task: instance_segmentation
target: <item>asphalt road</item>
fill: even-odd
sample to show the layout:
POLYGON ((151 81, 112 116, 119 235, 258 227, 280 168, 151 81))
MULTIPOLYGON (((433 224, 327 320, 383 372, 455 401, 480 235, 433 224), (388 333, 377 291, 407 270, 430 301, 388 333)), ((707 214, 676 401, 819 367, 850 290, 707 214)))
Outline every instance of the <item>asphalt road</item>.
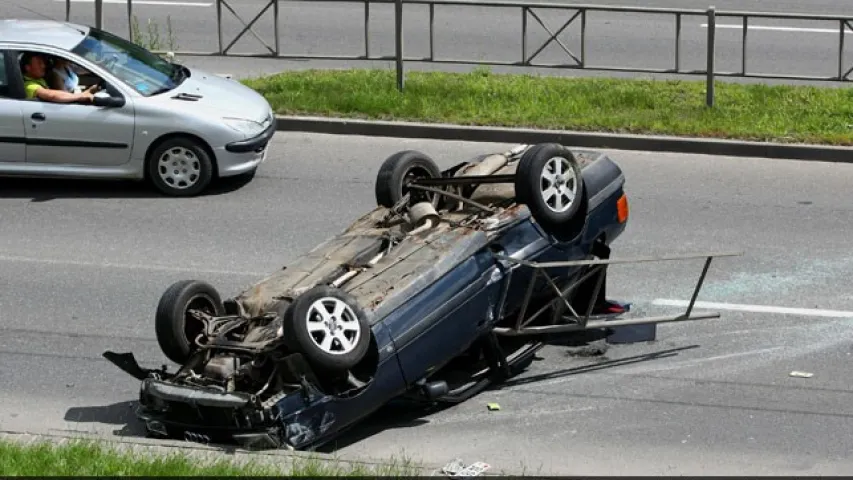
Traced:
MULTIPOLYGON (((820 309, 853 311, 853 295, 848 287, 853 258, 849 252, 851 206, 843 201, 853 180, 853 165, 631 152, 612 152, 627 174, 631 211, 629 230, 614 244, 614 257, 743 249, 746 256, 719 260, 712 267, 700 300, 741 304, 806 309, 792 313, 721 310, 723 318, 696 323, 661 325, 655 343, 611 346, 604 359, 568 357, 566 347, 548 346, 525 375, 454 408, 426 416, 396 411, 363 425, 333 446, 343 453, 381 457, 404 455, 438 465, 459 457, 467 462, 486 461, 499 470, 571 474, 772 474, 785 475, 846 474, 851 468, 853 405, 850 377, 853 312, 836 317, 820 309), (793 370, 813 372, 813 378, 789 377, 793 370), (486 402, 499 402, 501 411, 488 412, 486 402)), ((131 415, 139 384, 100 357, 103 350, 132 351, 149 367, 166 362, 154 339, 152 317, 159 295, 173 280, 205 278, 229 296, 343 228, 373 205, 373 178, 380 161, 398 149, 421 148, 444 166, 485 151, 502 151, 503 145, 281 133, 274 140, 272 156, 253 182, 238 190, 196 199, 172 200, 150 195, 143 185, 33 180, 0 182, 0 364, 0 431, 79 432, 137 436, 141 430, 131 415)), ((701 268, 701 261, 615 266, 610 275, 611 296, 633 302, 638 313, 670 313, 680 309, 653 304, 656 299, 686 300, 701 268)))
MULTIPOLYGON (((747 72, 791 75, 830 76, 838 74, 838 24, 830 21, 750 20, 747 61, 747 72)), ((587 65, 662 69, 674 67, 675 18, 671 15, 641 15, 628 13, 592 12, 587 17, 586 58, 587 65)), ((520 61, 522 54, 520 9, 447 6, 435 9, 435 57, 458 60, 520 61)), ((280 3, 280 44, 282 53, 301 55, 364 55, 363 6, 349 3, 311 4, 307 2, 280 3)), ((163 29, 170 17, 178 51, 208 52, 217 51, 216 10, 214 0, 135 0, 134 11, 143 24, 149 18, 163 29)), ((850 6, 840 0, 824 0, 809 2, 758 0, 699 1, 695 0, 608 0, 601 4, 677 8, 706 9, 712 3, 719 9, 853 15, 850 6)), ((212 69, 225 69, 236 75, 264 73, 296 68, 339 66, 393 66, 393 62, 266 61, 255 59, 229 59, 188 57, 183 61, 212 69)), ((742 27, 739 18, 717 18, 717 72, 740 72, 742 27)), ((684 16, 681 38, 681 69, 689 70, 706 68, 706 18, 699 16, 684 16)), ((405 55, 426 58, 429 54, 429 20, 427 6, 409 6, 405 15, 405 55)), ((373 6, 370 12, 370 56, 394 54, 393 5, 373 6)), ((15 0, 0 5, 0 17, 50 18, 65 19, 65 0, 15 0)), ((223 46, 227 46, 264 5, 266 0, 232 0, 228 3, 243 18, 242 22, 223 7, 223 46)), ((122 0, 105 0, 105 27, 128 36, 126 8, 122 0)), ((556 42, 552 42, 534 59, 541 64, 575 64, 556 42)), ((550 37, 532 16, 528 20, 528 57, 550 37)), ((73 0, 71 20, 94 24, 93 0, 73 0)), ((248 32, 232 46, 232 53, 270 53, 262 44, 248 32)), ((577 19, 559 38, 577 57, 581 56, 580 23, 577 19)), ((253 28, 270 48, 275 48, 271 7, 253 28)), ((575 12, 538 10, 551 31, 557 31, 575 12)), ((846 48, 842 71, 853 67, 853 50, 846 48)), ((564 74, 622 75, 617 73, 569 70, 564 74)), ((471 67, 445 64, 442 69, 459 70, 471 67)), ((426 64, 417 68, 434 68, 426 64)))

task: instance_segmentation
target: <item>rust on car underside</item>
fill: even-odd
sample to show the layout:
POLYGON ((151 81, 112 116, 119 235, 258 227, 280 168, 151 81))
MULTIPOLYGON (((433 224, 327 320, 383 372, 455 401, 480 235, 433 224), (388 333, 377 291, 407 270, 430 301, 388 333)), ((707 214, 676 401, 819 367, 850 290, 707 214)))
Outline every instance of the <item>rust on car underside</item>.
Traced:
MULTIPOLYGON (((489 237, 502 226, 526 219, 530 215, 525 205, 514 204, 514 185, 509 183, 480 184, 469 199, 497 209, 493 214, 486 214, 476 207, 459 202, 448 211, 442 209, 439 224, 427 230, 410 235, 411 226, 404 220, 386 224, 390 209, 383 207, 377 207, 352 223, 349 227, 300 257, 290 265, 261 280, 235 297, 249 315, 259 315, 274 308, 278 300, 290 300, 319 283, 328 283, 355 268, 362 269, 339 287, 354 296, 370 316, 382 316, 380 310, 392 309, 399 301, 388 301, 394 297, 404 298, 408 293, 415 293, 466 259, 488 243, 489 237), (383 252, 387 254, 372 265, 367 265, 368 259, 383 252)), ((575 153, 582 167, 595 160, 598 152, 580 152, 575 153)), ((500 167, 490 172, 496 174, 512 174, 515 170, 515 162, 508 165, 497 163, 500 167)), ((482 174, 482 168, 478 170, 475 165, 461 169, 457 176, 476 171, 482 174)))

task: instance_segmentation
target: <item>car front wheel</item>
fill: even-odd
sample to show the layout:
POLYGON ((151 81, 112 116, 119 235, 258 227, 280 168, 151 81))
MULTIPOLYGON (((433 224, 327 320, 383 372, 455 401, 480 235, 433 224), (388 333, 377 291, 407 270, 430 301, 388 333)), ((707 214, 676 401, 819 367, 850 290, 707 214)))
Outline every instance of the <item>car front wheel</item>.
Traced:
POLYGON ((356 366, 365 355, 370 344, 371 329, 365 314, 353 297, 344 291, 333 287, 321 285, 313 288, 296 298, 290 307, 284 312, 283 325, 284 338, 289 349, 302 354, 311 365, 321 371, 332 373, 341 373, 356 366))
POLYGON ((155 187, 161 192, 170 196, 194 196, 199 194, 209 185, 213 178, 213 165, 212 160, 204 147, 196 140, 186 137, 174 137, 166 140, 154 149, 147 161, 149 178, 155 187))
POLYGON ((162 351, 169 359, 178 364, 184 364, 190 357, 195 349, 195 338, 204 331, 204 324, 190 314, 190 310, 199 310, 213 316, 225 316, 225 309, 219 293, 214 287, 206 282, 195 280, 183 280, 174 283, 168 287, 161 297, 156 310, 155 319, 155 332, 158 343, 162 351))

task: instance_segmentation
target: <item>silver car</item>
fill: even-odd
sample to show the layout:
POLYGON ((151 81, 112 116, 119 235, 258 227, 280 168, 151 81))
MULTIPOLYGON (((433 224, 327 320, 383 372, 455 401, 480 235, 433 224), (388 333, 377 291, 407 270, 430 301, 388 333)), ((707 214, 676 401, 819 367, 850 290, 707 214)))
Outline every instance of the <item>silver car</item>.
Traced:
POLYGON ((200 194, 216 178, 240 175, 251 177, 267 156, 267 146, 276 129, 273 111, 264 97, 239 82, 173 63, 139 46, 110 33, 87 26, 55 21, 0 19, 0 176, 105 178, 147 180, 168 196, 190 196, 200 194), (81 89, 97 83, 101 88, 92 103, 56 103, 26 98, 20 60, 24 52, 38 52, 48 59, 65 58, 77 68, 81 89))

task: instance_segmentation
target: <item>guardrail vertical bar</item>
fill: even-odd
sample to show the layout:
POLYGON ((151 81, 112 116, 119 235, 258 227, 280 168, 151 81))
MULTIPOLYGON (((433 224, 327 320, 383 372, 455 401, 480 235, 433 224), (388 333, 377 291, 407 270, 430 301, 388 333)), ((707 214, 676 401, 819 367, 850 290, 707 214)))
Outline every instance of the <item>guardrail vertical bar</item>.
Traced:
POLYGON ((524 65, 527 63, 526 49, 527 37, 527 26, 528 8, 525 6, 521 7, 522 17, 522 59, 521 64, 524 65))
POLYGON ((686 310, 685 318, 689 318, 692 311, 697 298, 705 279, 711 263, 713 258, 714 257, 710 256, 706 258, 703 268, 696 286, 691 296, 691 299, 686 310))
POLYGON ((585 40, 586 36, 586 17, 587 9, 583 8, 581 11, 581 40, 580 38, 581 46, 581 66, 584 67, 586 66, 586 44, 585 40))
POLYGON ((95 8, 95 20, 96 28, 103 29, 103 0, 94 0, 95 8))
POLYGON ((279 25, 279 0, 273 0, 274 3, 273 8, 274 22, 275 48, 275 52, 276 56, 280 56, 280 48, 279 25))
POLYGON ((742 57, 741 61, 742 67, 742 75, 746 76, 747 56, 747 44, 748 26, 748 22, 749 16, 744 15, 742 21, 742 57))
POLYGON ((714 84, 714 71, 715 49, 715 8, 712 4, 707 10, 708 22, 707 49, 707 61, 706 84, 706 105, 713 108, 715 99, 714 84))
POLYGON ((368 58, 370 57, 369 40, 369 32, 370 10, 370 0, 364 0, 364 31, 365 53, 365 57, 368 58))
POLYGON ((218 41, 218 53, 223 56, 223 42, 222 19, 222 2, 225 0, 216 0, 217 29, 218 41))
POLYGON ((128 32, 129 34, 128 39, 133 41, 133 35, 132 20, 133 16, 132 9, 132 0, 127 0, 127 10, 128 32))
POLYGON ((844 50, 845 28, 845 20, 839 20, 839 41, 838 64, 838 80, 841 81, 843 80, 843 56, 844 50))
POLYGON ((434 61, 434 31, 435 9, 435 4, 430 2, 429 7, 429 43, 430 61, 434 61))
POLYGON ((680 44, 682 28, 682 17, 681 13, 675 13, 675 19, 676 23, 675 28, 675 71, 678 72, 680 71, 680 44))
POLYGON ((71 0, 66 0, 65 16, 65 20, 66 22, 70 21, 70 16, 71 0))
POLYGON ((404 87, 403 54, 403 0, 396 0, 395 5, 395 32, 396 54, 396 67, 397 87, 399 91, 403 91, 404 87))

